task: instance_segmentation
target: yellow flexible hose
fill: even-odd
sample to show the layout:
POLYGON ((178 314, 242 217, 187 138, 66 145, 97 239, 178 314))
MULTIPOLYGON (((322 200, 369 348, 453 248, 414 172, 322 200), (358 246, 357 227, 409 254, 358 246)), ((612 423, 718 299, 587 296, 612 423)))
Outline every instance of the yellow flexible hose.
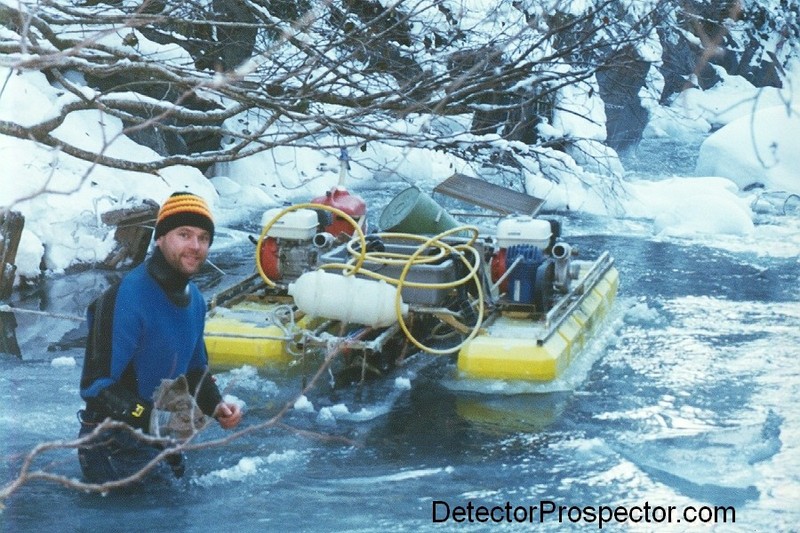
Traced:
POLYGON ((456 227, 431 237, 402 233, 379 233, 377 237, 423 241, 410 256, 401 253, 367 252, 366 236, 360 226, 350 215, 335 207, 312 203, 303 203, 286 207, 273 217, 263 228, 256 245, 256 264, 258 273, 269 287, 275 287, 276 283, 267 276, 261 264, 261 251, 264 240, 272 226, 282 217, 291 212, 306 208, 315 210, 320 209, 330 212, 344 219, 354 228, 360 245, 358 251, 353 249, 354 238, 347 243, 347 249, 355 258, 355 263, 330 263, 319 266, 323 269, 343 269, 345 275, 354 275, 358 273, 371 278, 381 280, 396 286, 395 301, 395 310, 400 327, 409 341, 421 350, 432 354, 443 355, 455 353, 467 342, 476 336, 483 322, 484 312, 483 288, 478 273, 481 264, 479 252, 472 246, 478 238, 478 228, 471 226, 456 227), (438 289, 454 288, 470 281, 474 279, 478 294, 478 318, 469 335, 459 345, 445 349, 440 349, 427 346, 414 337, 406 325, 402 311, 402 291, 404 287, 438 289), (463 278, 449 282, 438 283, 406 281, 406 277, 414 265, 426 264, 441 260, 449 254, 455 254, 469 270, 463 278), (367 258, 371 262, 382 264, 404 265, 399 278, 391 278, 362 267, 367 258), (441 241, 444 237, 466 231, 471 232, 472 238, 466 243, 453 246, 441 241), (420 256, 430 248, 439 248, 439 254, 420 256), (464 256, 464 252, 472 252, 474 261, 470 263, 464 256))
MULTIPOLYGON (((477 235, 478 229, 473 226, 461 226, 441 233, 435 236, 431 237, 402 233, 380 233, 374 234, 383 239, 392 239, 417 240, 423 242, 412 255, 400 253, 380 252, 367 252, 366 259, 371 263, 400 266, 406 266, 413 255, 412 265, 426 264, 441 260, 451 253, 461 251, 471 251, 477 258, 474 264, 467 264, 470 268, 468 274, 459 279, 442 283, 404 281, 402 286, 414 288, 445 289, 459 286, 474 278, 480 264, 477 252, 472 246, 474 238, 466 243, 453 246, 438 240, 453 233, 469 231, 477 235), (436 248, 440 250, 438 254, 430 256, 419 256, 429 248, 436 248)), ((363 263, 358 266, 349 263, 325 263, 318 267, 327 270, 336 270, 341 269, 349 274, 356 273, 397 286, 400 279, 381 274, 363 267, 363 263)), ((353 249, 353 239, 347 243, 347 250, 356 258, 361 258, 360 252, 353 249)))
POLYGON ((353 249, 353 239, 347 245, 348 251, 359 260, 355 265, 348 263, 331 263, 320 265, 321 269, 342 269, 349 275, 356 273, 392 284, 396 287, 395 310, 399 324, 408 340, 418 348, 428 353, 440 355, 455 353, 467 342, 476 336, 481 327, 485 310, 484 306, 483 289, 478 272, 481 264, 479 252, 472 246, 478 238, 478 228, 471 226, 460 226, 431 237, 402 233, 379 233, 377 237, 422 241, 411 255, 399 253, 375 252, 363 253, 364 248, 362 243, 360 253, 353 249), (459 345, 446 349, 439 349, 427 346, 414 337, 405 323, 401 310, 402 299, 401 294, 404 287, 435 289, 444 289, 453 288, 466 283, 474 279, 478 292, 478 320, 470 333, 459 345), (462 278, 448 282, 439 283, 406 281, 406 277, 414 265, 427 264, 445 257, 449 254, 454 254, 468 267, 468 273, 462 278), (364 259, 372 263, 398 265, 404 265, 399 278, 394 278, 375 272, 363 267, 364 259), (453 246, 441 240, 449 235, 469 231, 473 236, 466 243, 453 246), (430 256, 420 256, 430 248, 438 248, 440 253, 430 256), (473 254, 472 264, 464 256, 464 251, 473 254))
MULTIPOLYGON (((398 279, 395 301, 395 308, 400 326, 409 341, 418 348, 428 353, 439 355, 448 355, 458 351, 478 334, 483 321, 484 311, 484 304, 482 284, 477 274, 480 264, 480 257, 478 251, 470 245, 477 239, 478 229, 471 226, 464 226, 451 229, 443 232, 430 238, 415 251, 409 258, 398 279), (475 255, 476 262, 472 266, 461 253, 457 254, 459 258, 470 270, 469 274, 460 280, 454 282, 439 284, 443 287, 458 286, 453 284, 459 281, 463 283, 474 278, 478 293, 478 317, 475 325, 468 336, 460 343, 453 347, 445 349, 432 348, 423 344, 413 336, 406 325, 401 312, 401 292, 404 284, 405 278, 413 265, 418 255, 422 253, 434 242, 439 246, 450 248, 454 252, 459 250, 470 251, 475 255), (469 245, 459 245, 453 248, 439 239, 464 230, 473 231, 473 239, 469 241, 469 245)), ((432 287, 438 284, 430 284, 428 286, 432 287)))

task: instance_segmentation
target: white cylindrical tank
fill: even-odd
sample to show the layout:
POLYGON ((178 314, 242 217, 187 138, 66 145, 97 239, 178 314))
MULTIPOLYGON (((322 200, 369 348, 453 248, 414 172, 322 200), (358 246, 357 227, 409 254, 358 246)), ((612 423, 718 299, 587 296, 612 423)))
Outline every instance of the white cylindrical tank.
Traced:
MULTIPOLYGON (((310 315, 376 327, 386 327, 398 321, 395 309, 396 288, 383 281, 365 279, 329 273, 319 270, 305 273, 288 286, 288 292, 292 297, 300 310, 310 315)), ((408 305, 401 302, 401 310, 404 315, 408 312, 408 305)))

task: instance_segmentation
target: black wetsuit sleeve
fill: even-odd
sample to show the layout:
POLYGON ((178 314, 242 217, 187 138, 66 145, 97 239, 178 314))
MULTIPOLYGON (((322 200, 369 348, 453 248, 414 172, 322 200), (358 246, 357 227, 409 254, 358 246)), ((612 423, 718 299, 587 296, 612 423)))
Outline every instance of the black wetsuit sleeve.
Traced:
POLYGON ((139 428, 146 432, 149 430, 149 424, 152 411, 152 405, 142 400, 120 383, 116 383, 100 391, 96 398, 87 403, 97 412, 101 412, 115 420, 124 422, 135 428, 139 428))
POLYGON ((186 375, 190 391, 195 395, 197 404, 205 415, 212 416, 217 405, 222 401, 222 397, 211 373, 205 370, 196 369, 188 371, 186 375))

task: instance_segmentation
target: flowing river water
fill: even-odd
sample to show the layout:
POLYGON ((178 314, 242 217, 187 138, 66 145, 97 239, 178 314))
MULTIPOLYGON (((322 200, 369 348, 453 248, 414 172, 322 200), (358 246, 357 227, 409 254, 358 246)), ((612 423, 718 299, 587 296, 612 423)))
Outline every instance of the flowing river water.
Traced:
MULTIPOLYGON (((186 477, 174 484, 105 495, 79 492, 49 481, 30 480, 5 501, 0 520, 1 531, 335 531, 432 531, 467 526, 477 530, 569 530, 682 531, 795 531, 800 519, 800 371, 797 364, 800 342, 800 266, 797 255, 798 215, 759 214, 756 241, 714 236, 695 239, 663 239, 653 236, 649 221, 565 215, 565 235, 588 256, 609 249, 620 272, 620 291, 609 320, 564 379, 548 387, 495 383, 469 384, 453 379, 453 361, 420 354, 386 379, 356 391, 314 391, 284 418, 282 426, 255 431, 225 444, 191 452, 186 477)), ((88 302, 119 274, 93 271, 52 277, 35 289, 13 296, 12 305, 47 314, 17 313, 15 332, 22 356, 0 355, 0 449, 3 485, 16 478, 25 456, 38 443, 74 439, 84 332, 78 319, 88 302)), ((304 372, 261 372, 246 367, 219 372, 219 385, 247 404, 246 427, 264 423, 300 391, 304 372)), ((210 268, 199 281, 209 297, 223 283, 250 272, 252 246, 245 242, 215 251, 211 258, 228 275, 221 280, 210 268)), ((77 479, 80 474, 74 450, 57 448, 40 455, 32 467, 77 479)), ((664 147, 650 145, 627 157, 626 168, 641 178, 649 158, 664 147)), ((693 154, 670 147, 674 168, 689 175, 693 154)), ((200 436, 210 442, 225 435, 215 427, 200 436)), ((364 195, 385 202, 380 191, 365 191, 364 195)))

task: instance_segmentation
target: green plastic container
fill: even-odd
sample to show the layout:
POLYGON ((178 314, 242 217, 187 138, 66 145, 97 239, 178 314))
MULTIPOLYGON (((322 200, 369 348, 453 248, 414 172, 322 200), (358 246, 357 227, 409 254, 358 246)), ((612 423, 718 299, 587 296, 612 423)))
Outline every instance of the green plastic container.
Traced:
POLYGON ((382 231, 423 235, 434 235, 463 225, 458 222, 443 208, 436 203, 432 198, 416 187, 412 186, 399 193, 383 210, 379 220, 379 224, 382 231))

